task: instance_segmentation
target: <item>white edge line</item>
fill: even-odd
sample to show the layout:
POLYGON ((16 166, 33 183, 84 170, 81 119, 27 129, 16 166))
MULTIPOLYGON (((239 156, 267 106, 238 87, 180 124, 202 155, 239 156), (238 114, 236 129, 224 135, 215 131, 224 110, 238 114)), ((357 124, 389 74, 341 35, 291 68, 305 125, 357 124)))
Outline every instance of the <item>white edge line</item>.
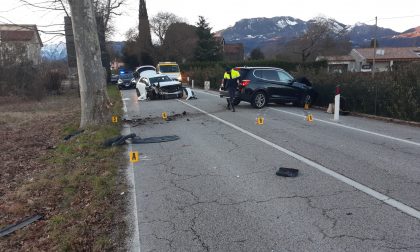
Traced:
MULTIPOLYGON (((129 182, 131 187, 132 187, 131 193, 132 205, 132 209, 134 216, 134 228, 133 233, 131 239, 132 243, 130 249, 132 251, 141 251, 140 242, 139 228, 138 221, 138 213, 136 195, 136 188, 134 174, 134 164, 130 162, 127 173, 128 173, 129 182)), ((123 106, 125 114, 125 116, 129 116, 127 114, 127 109, 125 101, 123 99, 123 106)), ((131 134, 131 130, 130 126, 127 124, 125 125, 129 127, 125 127, 125 128, 128 132, 128 134, 131 134)), ((132 145, 133 144, 129 143, 128 151, 130 152, 133 151, 132 145)), ((121 95, 122 97, 122 92, 121 95)))
POLYGON ((178 101, 195 109, 212 118, 239 131, 264 143, 294 158, 308 165, 317 169, 322 172, 335 178, 383 202, 415 218, 420 219, 420 211, 404 204, 392 198, 374 190, 347 177, 325 167, 298 154, 288 150, 267 140, 252 133, 231 123, 220 118, 183 101, 179 100, 178 101))
MULTIPOLYGON (((327 121, 325 120, 314 118, 314 121, 317 121, 336 126, 352 130, 358 131, 364 133, 373 135, 401 142, 418 146, 420 146, 420 143, 403 139, 390 136, 370 131, 357 128, 345 125, 327 121)), ((269 109, 284 113, 295 116, 305 118, 305 116, 291 112, 283 110, 270 107, 269 108, 269 109)), ((199 91, 198 92, 214 96, 219 96, 217 95, 209 92, 199 91)))

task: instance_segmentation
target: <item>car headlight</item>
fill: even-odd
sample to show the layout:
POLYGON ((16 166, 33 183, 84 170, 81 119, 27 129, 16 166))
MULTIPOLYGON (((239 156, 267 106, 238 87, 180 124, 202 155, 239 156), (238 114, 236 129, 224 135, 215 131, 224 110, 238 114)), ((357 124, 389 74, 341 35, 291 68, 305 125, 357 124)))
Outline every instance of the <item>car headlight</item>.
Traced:
POLYGON ((118 79, 118 84, 122 84, 123 82, 123 80, 122 79, 118 79))
POLYGON ((177 79, 178 81, 182 81, 182 76, 180 74, 177 79))

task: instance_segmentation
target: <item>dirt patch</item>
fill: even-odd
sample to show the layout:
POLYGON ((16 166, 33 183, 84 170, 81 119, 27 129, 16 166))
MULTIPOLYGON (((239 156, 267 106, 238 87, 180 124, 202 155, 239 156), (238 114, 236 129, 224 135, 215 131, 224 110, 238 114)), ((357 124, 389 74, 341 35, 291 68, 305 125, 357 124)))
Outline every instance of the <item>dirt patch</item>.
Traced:
MULTIPOLYGON (((48 97, 41 102, 21 101, 17 99, 0 98, 0 136, 2 142, 0 149, 0 228, 13 224, 24 218, 37 214, 44 214, 44 219, 34 223, 8 236, 0 238, 0 247, 2 251, 54 251, 59 250, 96 251, 121 249, 121 244, 116 243, 125 233, 123 218, 115 214, 124 212, 124 198, 119 195, 125 188, 124 174, 120 174, 118 154, 124 150, 116 148, 105 150, 97 148, 107 136, 119 132, 119 127, 111 124, 96 128, 87 129, 83 134, 68 141, 62 140, 65 135, 77 129, 80 113, 80 101, 76 92, 59 96, 48 97)), ((113 99, 120 99, 114 92, 113 99)))

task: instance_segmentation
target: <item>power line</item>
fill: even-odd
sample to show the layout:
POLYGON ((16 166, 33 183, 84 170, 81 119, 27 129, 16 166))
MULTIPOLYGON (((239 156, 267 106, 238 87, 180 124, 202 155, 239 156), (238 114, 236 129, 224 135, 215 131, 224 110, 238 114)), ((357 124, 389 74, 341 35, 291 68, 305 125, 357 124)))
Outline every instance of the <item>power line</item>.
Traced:
POLYGON ((409 18, 416 17, 420 17, 420 15, 412 15, 410 16, 406 16, 392 17, 378 18, 378 20, 387 20, 394 19, 409 18))

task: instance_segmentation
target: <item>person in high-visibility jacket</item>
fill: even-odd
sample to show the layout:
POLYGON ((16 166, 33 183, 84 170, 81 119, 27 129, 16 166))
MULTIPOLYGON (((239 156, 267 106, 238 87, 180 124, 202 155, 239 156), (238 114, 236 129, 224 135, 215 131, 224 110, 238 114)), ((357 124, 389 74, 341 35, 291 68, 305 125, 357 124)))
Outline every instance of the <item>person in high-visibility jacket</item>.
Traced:
POLYGON ((227 98, 228 105, 227 106, 228 109, 232 108, 232 112, 235 112, 234 104, 235 94, 239 83, 240 73, 237 71, 226 66, 225 70, 223 82, 224 90, 228 90, 229 96, 229 98, 227 98))

